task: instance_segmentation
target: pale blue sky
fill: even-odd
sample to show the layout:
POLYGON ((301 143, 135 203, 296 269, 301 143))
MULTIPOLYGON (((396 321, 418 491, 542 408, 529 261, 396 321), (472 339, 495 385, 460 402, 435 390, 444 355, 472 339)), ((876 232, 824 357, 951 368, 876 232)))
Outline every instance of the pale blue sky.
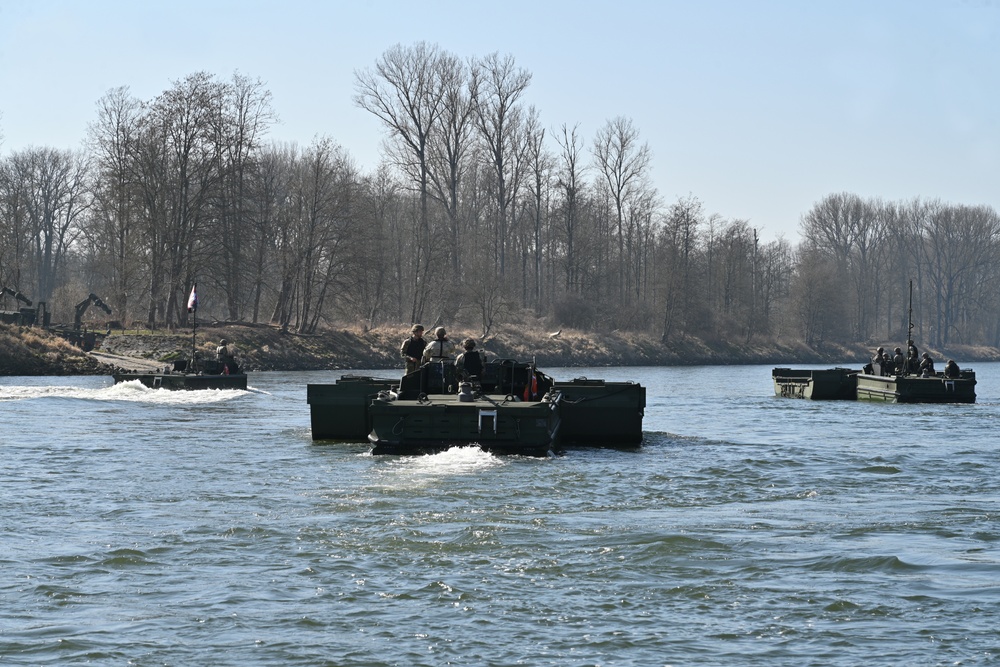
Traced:
POLYGON ((700 198, 707 212, 750 221, 767 241, 780 235, 797 243, 800 216, 827 194, 844 191, 891 200, 919 197, 1000 208, 1000 3, 994 0, 742 0, 589 2, 585 0, 368 2, 279 1, 0 0, 0 155, 30 146, 77 147, 85 136, 98 99, 113 87, 127 85, 135 96, 148 101, 189 73, 206 71, 226 79, 236 70, 265 82, 281 120, 270 138, 307 144, 317 135, 328 135, 345 147, 366 172, 377 164, 383 133, 375 118, 352 103, 354 71, 370 67, 390 45, 428 41, 463 58, 500 50, 534 75, 524 101, 536 105, 547 128, 578 124, 588 146, 598 128, 615 115, 630 117, 654 153, 652 180, 667 204, 689 194, 700 198))

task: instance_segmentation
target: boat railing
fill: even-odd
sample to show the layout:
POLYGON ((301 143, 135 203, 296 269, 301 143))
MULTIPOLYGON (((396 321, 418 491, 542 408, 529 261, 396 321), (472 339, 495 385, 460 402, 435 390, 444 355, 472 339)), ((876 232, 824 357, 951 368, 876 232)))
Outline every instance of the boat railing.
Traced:
MULTIPOLYGON (((552 385, 552 379, 535 369, 534 364, 508 359, 495 359, 485 363, 481 375, 472 382, 477 393, 510 395, 520 397, 524 395, 526 387, 530 389, 530 395, 537 397, 544 395, 552 385)), ((453 362, 449 360, 425 363, 415 371, 404 376, 400 382, 400 398, 411 400, 420 394, 453 394, 458 392, 460 380, 453 362)))

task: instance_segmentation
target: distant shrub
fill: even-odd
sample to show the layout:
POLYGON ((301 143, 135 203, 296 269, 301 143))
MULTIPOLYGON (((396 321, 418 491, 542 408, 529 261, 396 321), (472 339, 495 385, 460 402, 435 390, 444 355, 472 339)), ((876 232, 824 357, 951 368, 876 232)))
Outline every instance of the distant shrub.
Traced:
POLYGON ((567 327, 588 330, 592 328, 598 318, 595 306, 591 301, 580 295, 566 294, 553 303, 554 318, 559 325, 567 327))

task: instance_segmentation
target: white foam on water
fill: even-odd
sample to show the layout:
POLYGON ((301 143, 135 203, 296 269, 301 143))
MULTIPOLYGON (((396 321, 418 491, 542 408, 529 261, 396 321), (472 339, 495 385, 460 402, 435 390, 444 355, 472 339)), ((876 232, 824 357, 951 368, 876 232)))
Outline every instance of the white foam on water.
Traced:
POLYGON ((485 451, 474 445, 453 447, 435 454, 394 457, 388 461, 388 468, 383 469, 384 475, 392 479, 389 485, 395 487, 400 481, 421 485, 443 478, 476 474, 489 469, 507 465, 507 460, 485 451))
POLYGON ((9 401, 57 398, 103 401, 121 401, 151 403, 169 405, 214 403, 226 401, 247 394, 249 391, 229 389, 183 390, 154 389, 144 386, 137 379, 99 388, 92 388, 56 385, 12 386, 0 386, 0 401, 9 401))
POLYGON ((418 466, 434 469, 450 469, 460 472, 475 470, 503 465, 502 459, 495 455, 485 451, 474 445, 458 446, 433 454, 409 459, 408 460, 418 466))

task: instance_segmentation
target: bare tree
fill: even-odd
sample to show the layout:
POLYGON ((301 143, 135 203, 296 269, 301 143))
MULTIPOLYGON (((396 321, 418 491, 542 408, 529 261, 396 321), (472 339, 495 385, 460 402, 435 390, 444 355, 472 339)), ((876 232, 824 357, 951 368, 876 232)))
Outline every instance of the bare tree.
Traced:
POLYGON ((877 273, 874 265, 878 246, 885 242, 887 232, 878 215, 878 203, 868 203, 856 195, 844 193, 827 196, 802 218, 803 235, 806 242, 819 251, 826 252, 835 260, 841 284, 854 286, 852 297, 854 313, 852 320, 854 340, 866 340, 871 336, 875 325, 876 301, 875 296, 881 287, 872 280, 877 273))
POLYGON ((862 214, 863 202, 859 196, 848 193, 830 194, 813 206, 811 210, 804 215, 801 222, 801 230, 804 241, 817 250, 831 255, 835 260, 839 271, 846 274, 850 253, 855 244, 858 222, 862 214))
POLYGON ((89 127, 90 147, 95 161, 96 179, 94 195, 94 227, 91 232, 93 250, 107 260, 108 272, 106 276, 108 291, 105 296, 119 320, 124 323, 131 319, 132 297, 137 297, 142 288, 141 255, 137 228, 142 207, 137 180, 139 176, 136 161, 143 104, 131 96, 128 88, 120 87, 111 90, 99 100, 97 118, 89 127))
POLYGON ((211 215, 209 207, 219 179, 218 153, 214 141, 215 110, 219 107, 223 86, 206 73, 200 71, 177 82, 154 101, 146 121, 147 140, 144 144, 158 180, 161 176, 165 230, 151 230, 150 238, 159 246, 156 252, 163 252, 166 283, 150 290, 150 321, 158 309, 163 308, 167 324, 187 322, 187 310, 180 305, 199 271, 199 258, 195 256, 199 244, 214 241, 199 237, 200 228, 211 215))
POLYGON ((390 134, 390 152, 399 167, 412 178, 418 189, 420 203, 418 244, 416 254, 415 274, 411 278, 416 286, 410 320, 420 320, 428 297, 431 242, 428 202, 430 175, 430 158, 428 146, 445 106, 446 87, 442 78, 442 60, 445 56, 436 45, 419 42, 409 48, 398 44, 386 51, 372 69, 355 72, 356 86, 355 103, 380 119, 390 134))
POLYGON ((702 202, 690 196, 679 200, 670 207, 661 233, 659 260, 661 267, 660 273, 663 320, 660 340, 667 343, 676 328, 684 332, 691 323, 689 320, 695 295, 693 288, 694 263, 697 246, 699 228, 703 221, 702 202))
POLYGON ((11 181, 20 191, 15 195, 23 204, 23 212, 29 244, 28 249, 36 285, 35 289, 36 299, 49 302, 58 284, 61 270, 73 244, 81 232, 82 215, 90 206, 89 160, 83 154, 49 148, 32 148, 14 154, 10 159, 11 181))
POLYGON ((760 329, 767 334, 780 333, 780 327, 775 327, 774 318, 777 312, 780 316, 782 306, 787 302, 793 269, 792 247, 788 241, 781 238, 763 245, 760 254, 760 260, 757 265, 758 283, 757 292, 759 299, 760 329))
POLYGON ((614 205, 614 226, 617 242, 618 299, 623 300, 631 298, 631 289, 627 283, 626 219, 627 207, 641 199, 645 190, 649 190, 648 173, 651 157, 651 151, 646 143, 639 144, 639 134, 631 120, 620 116, 611 120, 598 132, 593 145, 593 154, 603 188, 614 205))
POLYGON ((473 95, 476 87, 475 72, 450 53, 442 53, 438 66, 443 91, 442 108, 438 130, 428 138, 428 176, 432 187, 430 194, 446 211, 448 222, 448 233, 451 243, 447 249, 453 280, 459 280, 462 253, 461 186, 469 161, 469 155, 472 149, 474 112, 473 95))
POLYGON ((493 172, 497 213, 496 240, 498 253, 497 260, 497 270, 502 278, 506 273, 506 254, 508 229, 512 223, 512 205, 516 197, 522 173, 521 167, 525 149, 523 128, 524 120, 519 101, 531 80, 531 74, 524 69, 516 67, 513 57, 509 55, 503 56, 495 52, 475 62, 475 67, 478 71, 475 99, 476 118, 481 138, 485 145, 488 163, 493 172))
POLYGON ((979 271, 995 262, 1000 241, 1000 218, 989 208, 944 205, 937 201, 932 207, 931 215, 926 219, 923 248, 933 306, 932 340, 936 346, 948 346, 953 333, 960 333, 958 328, 964 295, 972 294, 979 271))
POLYGON ((579 291, 579 261, 576 251, 580 214, 580 198, 585 185, 583 180, 585 167, 582 163, 581 156, 583 148, 582 141, 577 132, 578 126, 570 128, 564 123, 561 128, 561 134, 557 140, 560 147, 559 163, 557 169, 557 185, 562 195, 562 229, 565 246, 564 256, 565 290, 569 292, 579 291))
MULTIPOLYGON (((243 230, 253 241, 253 255, 251 263, 253 274, 251 285, 253 293, 252 322, 259 322, 264 307, 265 291, 274 292, 276 302, 279 295, 287 295, 292 289, 288 268, 292 263, 290 232, 292 226, 288 221, 291 216, 290 204, 295 180, 294 167, 299 151, 293 146, 272 145, 262 150, 251 183, 248 208, 249 223, 243 230)), ((276 312, 282 312, 280 308, 275 307, 276 312)))
POLYGON ((399 184, 384 163, 373 175, 362 180, 362 201, 355 209, 357 217, 357 232, 351 254, 354 266, 346 275, 347 287, 341 295, 349 306, 354 319, 361 319, 369 329, 384 321, 402 316, 402 278, 406 273, 402 268, 404 252, 401 243, 404 234, 403 229, 405 205, 399 184))
POLYGON ((848 309, 843 290, 838 288, 838 270, 834 259, 824 252, 819 251, 806 245, 799 252, 796 275, 792 287, 791 299, 800 328, 802 338, 808 346, 818 346, 829 340, 842 340, 847 334, 848 309))
POLYGON ((0 161, 0 219, 4 220, 0 227, 0 286, 5 286, 19 290, 26 289, 33 273, 30 269, 29 249, 31 237, 27 204, 28 187, 27 182, 29 175, 19 168, 12 157, 0 161))
POLYGON ((293 324, 300 333, 314 333, 323 315, 325 302, 349 268, 347 248, 351 240, 354 217, 351 210, 357 184, 354 168, 343 149, 328 138, 318 138, 305 152, 301 159, 293 163, 294 182, 288 195, 288 213, 280 218, 286 227, 280 231, 281 257, 281 284, 272 321, 286 328, 293 324))
POLYGON ((253 237, 247 235, 248 201, 248 183, 257 161, 263 138, 276 118, 271 106, 271 95, 260 80, 254 80, 236 73, 230 82, 222 87, 222 94, 214 100, 220 105, 216 111, 214 126, 214 144, 217 151, 220 176, 215 202, 216 215, 213 230, 220 245, 217 251, 220 287, 224 291, 229 319, 242 319, 248 292, 248 284, 252 278, 247 246, 253 237))
POLYGON ((550 181, 554 163, 553 157, 545 147, 545 130, 540 123, 537 111, 533 107, 529 110, 526 128, 526 163, 528 172, 527 189, 529 193, 532 222, 532 232, 531 255, 533 262, 532 305, 537 311, 542 303, 542 267, 543 245, 542 232, 548 212, 547 200, 550 187, 550 181))

